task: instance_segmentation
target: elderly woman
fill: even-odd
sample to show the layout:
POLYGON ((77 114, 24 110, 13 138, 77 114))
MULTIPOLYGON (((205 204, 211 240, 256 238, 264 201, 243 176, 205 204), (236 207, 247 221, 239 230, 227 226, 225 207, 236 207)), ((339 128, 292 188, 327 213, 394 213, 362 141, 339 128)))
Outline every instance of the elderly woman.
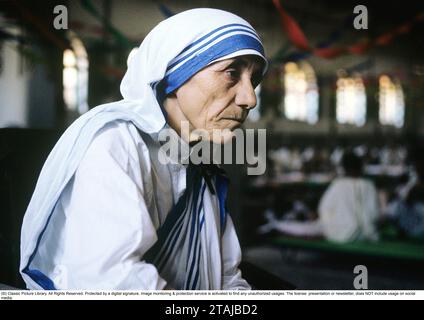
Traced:
POLYGON ((162 130, 170 130, 177 138, 175 143, 192 145, 197 139, 193 133, 200 128, 209 132, 221 128, 222 136, 215 135, 212 142, 225 142, 232 136, 227 133, 239 126, 256 103, 254 89, 261 79, 267 65, 262 44, 251 25, 236 15, 216 9, 194 9, 176 15, 160 23, 146 37, 137 51, 130 59, 128 69, 121 84, 122 101, 96 107, 82 116, 70 126, 58 142, 45 163, 23 221, 21 245, 21 273, 29 289, 249 289, 238 268, 241 257, 240 248, 231 218, 225 210, 226 179, 219 170, 204 170, 203 166, 187 165, 173 159, 164 164, 160 138, 162 130), (182 123, 188 123, 188 134, 183 134, 182 123))

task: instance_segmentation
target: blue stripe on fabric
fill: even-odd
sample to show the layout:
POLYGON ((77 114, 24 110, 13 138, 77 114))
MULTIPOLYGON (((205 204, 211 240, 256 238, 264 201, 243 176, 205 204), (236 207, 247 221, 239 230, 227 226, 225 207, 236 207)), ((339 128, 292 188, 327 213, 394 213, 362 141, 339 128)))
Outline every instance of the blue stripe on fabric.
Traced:
MULTIPOLYGON (((180 226, 184 220, 184 213, 187 211, 184 211, 185 205, 183 209, 184 210, 175 212, 171 211, 168 215, 163 226, 161 227, 165 227, 165 223, 167 225, 166 229, 172 228, 168 235, 164 230, 165 228, 159 228, 157 232, 158 239, 154 245, 145 253, 144 258, 147 261, 156 264, 160 261, 167 250, 168 244, 175 236, 178 232, 180 226), (179 219, 175 222, 176 217, 179 219), (169 223, 170 220, 173 223, 169 223), (174 223, 174 226, 171 224, 174 223)), ((177 203, 176 207, 180 207, 180 204, 184 204, 186 202, 184 194, 177 203)))
MULTIPOLYGON (((197 265, 196 272, 194 280, 192 287, 193 290, 197 288, 198 278, 199 280, 199 275, 200 271, 199 270, 201 255, 201 251, 202 247, 201 246, 201 241, 198 241, 197 260, 197 265)), ((203 203, 204 195, 206 187, 206 183, 205 183, 201 196, 201 203, 199 209, 199 216, 200 218, 200 214, 203 212, 203 215, 201 221, 200 219, 199 228, 199 233, 201 233, 202 227, 204 223, 205 219, 204 211, 203 210, 202 212, 203 207, 203 203)))
MULTIPOLYGON (((190 248, 187 261, 186 267, 188 271, 188 275, 186 278, 186 283, 185 287, 186 289, 190 289, 191 288, 190 286, 192 274, 194 268, 195 256, 195 250, 197 246, 197 242, 193 242, 194 246, 194 248, 193 248, 190 243, 190 248)), ((197 234, 196 232, 196 240, 197 238, 198 232, 197 234)))
MULTIPOLYGON (((202 227, 204 223, 205 219, 204 211, 202 217, 201 215, 200 226, 200 230, 202 230, 202 227)), ((204 195, 206 188, 206 183, 202 192, 202 200, 200 208, 201 210, 203 207, 203 201, 204 195)), ((199 215, 200 217, 200 213, 201 213, 200 211, 199 215)))
MULTIPOLYGON (((174 238, 175 240, 181 230, 179 226, 184 221, 184 217, 188 211, 188 206, 191 206, 190 202, 196 195, 196 189, 193 185, 188 185, 186 190, 177 202, 177 203, 171 210, 162 226, 161 225, 157 231, 158 240, 144 255, 144 259, 156 265, 159 262, 161 262, 164 256, 170 256, 166 253, 172 248, 174 238), (194 193, 191 192, 194 188, 194 193)), ((196 186, 196 182, 195 169, 189 166, 187 170, 187 177, 188 181, 193 180, 196 186)))
POLYGON ((192 250, 193 254, 192 255, 191 264, 187 280, 188 288, 190 289, 193 287, 189 284, 192 282, 193 271, 199 268, 195 268, 198 248, 200 244, 199 237, 199 229, 197 223, 195 227, 196 229, 196 239, 194 243, 194 247, 192 250))
MULTIPOLYGON (((200 196, 200 203, 196 214, 199 218, 200 223, 199 221, 200 231, 201 229, 202 222, 200 218, 202 213, 203 205, 204 196, 206 188, 206 181, 203 185, 202 190, 200 196)), ((203 216, 203 221, 204 219, 204 214, 203 216)))
MULTIPOLYGON (((206 187, 206 183, 204 183, 201 189, 200 195, 200 202, 197 208, 196 209, 195 214, 196 218, 200 216, 200 212, 203 206, 203 200, 204 194, 206 187)), ((190 236, 190 244, 192 240, 192 239, 190 236)), ((199 198, 195 199, 198 200, 199 198)))
MULTIPOLYGON (((165 221, 162 226, 158 229, 158 236, 167 235, 171 232, 172 227, 174 226, 176 222, 181 216, 185 211, 184 209, 186 208, 187 204, 190 200, 189 196, 190 192, 190 187, 188 187, 184 193, 177 202, 175 206, 167 216, 166 220, 165 221)), ((162 237, 160 238, 164 238, 166 237, 162 237)))
POLYGON ((166 249, 163 254, 159 259, 158 263, 154 265, 156 265, 160 272, 162 271, 165 265, 165 264, 171 255, 173 251, 172 252, 173 247, 172 245, 175 240, 178 239, 179 234, 180 236, 181 231, 183 228, 184 224, 182 224, 178 227, 177 231, 173 237, 171 243, 170 241, 171 246, 166 247, 166 249))
POLYGON ((243 29, 237 28, 239 29, 232 29, 221 33, 214 37, 198 48, 189 54, 181 58, 175 62, 170 65, 167 69, 167 71, 168 71, 181 62, 188 59, 192 56, 217 39, 218 39, 224 35, 233 32, 238 32, 240 31, 252 34, 254 37, 258 38, 257 34, 251 31, 243 29))
MULTIPOLYGON (((200 169, 197 167, 189 166, 187 170, 187 180, 193 182, 188 185, 186 192, 183 194, 188 194, 188 200, 180 202, 185 206, 181 207, 176 205, 167 217, 171 218, 171 215, 174 219, 170 219, 166 219, 162 227, 160 228, 162 232, 158 233, 158 240, 155 244, 149 251, 147 255, 153 256, 154 260, 160 263, 154 263, 160 273, 163 271, 176 249, 179 250, 175 243, 180 243, 181 234, 184 226, 189 227, 190 224, 185 223, 190 216, 191 225, 197 226, 198 212, 202 206, 202 200, 199 207, 199 193, 202 194, 201 201, 206 187, 200 174, 200 169), (162 230, 169 230, 169 225, 171 220, 175 221, 176 216, 178 216, 178 212, 172 212, 176 209, 184 211, 180 216, 179 220, 177 220, 179 224, 178 228, 171 228, 172 237, 167 237, 165 233, 164 235, 162 230), (162 240, 166 237, 166 241, 162 240), (168 228, 161 228, 166 226, 168 228)), ((192 228, 192 232, 191 239, 189 244, 190 248, 187 256, 186 268, 189 269, 189 260, 196 262, 197 258, 196 252, 199 245, 199 239, 198 232, 194 232, 199 228, 192 228)), ((184 287, 190 288, 189 285, 193 278, 192 274, 196 271, 196 266, 194 265, 191 273, 186 275, 185 283, 184 287)))
POLYGON ((200 225, 201 230, 204 223, 205 219, 205 217, 203 214, 200 224, 200 225))
POLYGON ((225 205, 227 196, 228 186, 228 179, 224 176, 220 175, 216 175, 216 185, 218 198, 219 202, 220 216, 221 230, 223 231, 225 226, 226 220, 226 210, 225 205))
MULTIPOLYGON (((185 47, 178 55, 177 57, 180 56, 187 51, 196 45, 209 37, 213 34, 223 29, 236 26, 243 27, 247 28, 249 30, 244 30, 246 31, 250 30, 251 32, 252 30, 257 38, 259 36, 256 34, 254 29, 246 25, 234 23, 235 24, 231 24, 225 25, 215 29, 204 36, 203 36, 194 42, 185 47)), ((169 66, 167 69, 167 71, 173 67, 169 66)))
POLYGON ((159 96, 165 96, 181 86, 196 73, 205 67, 211 62, 234 52, 245 49, 251 49, 257 51, 263 55, 264 55, 264 51, 262 45, 258 40, 246 35, 234 35, 223 40, 186 62, 176 70, 164 78, 158 85, 158 92, 159 96))
POLYGON ((25 268, 24 271, 26 274, 30 276, 32 280, 33 280, 38 284, 45 290, 56 290, 53 281, 40 271, 36 269, 31 269, 25 268))
POLYGON ((53 281, 40 271, 36 269, 30 269, 29 267, 35 257, 39 247, 43 235, 46 230, 54 211, 55 211, 57 202, 56 203, 48 218, 44 227, 40 233, 37 240, 36 246, 33 252, 30 257, 26 266, 22 271, 22 272, 26 274, 34 281, 39 285, 45 290, 56 290, 55 286, 53 281))
MULTIPOLYGON (((207 186, 204 179, 200 174, 200 168, 189 165, 187 172, 187 181, 191 181, 183 195, 169 214, 163 225, 158 229, 158 240, 153 247, 149 250, 149 254, 153 254, 155 259, 159 264, 155 264, 160 274, 166 266, 173 254, 180 249, 181 240, 187 237, 188 250, 185 262, 186 273, 184 283, 184 289, 193 290, 199 288, 201 253, 202 248, 201 237, 202 228, 205 222, 205 214, 203 210, 204 198, 207 186), (171 233, 167 235, 165 230, 171 233), (156 250, 152 250, 154 246, 156 250)), ((217 175, 214 182, 215 182, 219 204, 221 229, 224 225, 226 216, 225 203, 228 181, 225 176, 217 175)))
MULTIPOLYGON (((169 256, 168 252, 171 250, 173 244, 178 237, 184 225, 184 219, 180 219, 178 223, 173 230, 172 234, 167 238, 165 242, 161 241, 156 243, 159 249, 157 253, 155 260, 154 258, 154 263, 158 265, 158 266, 162 264, 167 259, 165 258, 169 256)), ((184 217, 185 215, 181 216, 184 217)))
MULTIPOLYGON (((189 243, 191 247, 193 239, 195 229, 194 229, 196 217, 196 213, 193 214, 193 211, 191 211, 192 215, 191 213, 191 220, 190 237, 190 241, 189 243)), ((197 198, 196 199, 197 201, 197 198)))
POLYGON ((192 287, 192 290, 195 290, 197 287, 197 285, 199 277, 199 268, 201 256, 200 251, 201 253, 201 243, 199 240, 199 245, 197 255, 197 265, 196 272, 192 287))
POLYGON ((193 270, 197 270, 199 268, 194 268, 198 256, 196 247, 197 248, 200 244, 199 237, 200 230, 199 225, 200 224, 195 222, 198 221, 199 216, 203 206, 203 201, 204 193, 206 188, 206 184, 204 181, 200 195, 200 201, 198 206, 194 212, 194 215, 196 219, 192 220, 192 230, 198 231, 196 233, 196 237, 194 243, 192 242, 192 238, 190 238, 190 247, 192 248, 190 251, 189 257, 187 263, 189 264, 191 259, 191 264, 188 276, 186 283, 186 288, 192 288, 192 286, 190 286, 191 281, 193 272, 193 270), (191 247, 194 245, 194 248, 191 247))
MULTIPOLYGON (((168 245, 179 231, 178 230, 183 224, 185 215, 187 214, 187 210, 185 210, 180 216, 169 234, 166 237, 164 241, 162 238, 161 236, 160 242, 158 239, 159 244, 160 243, 162 243, 162 247, 167 247, 168 245)), ((162 250, 158 252, 158 255, 161 256, 165 253, 162 252, 165 250, 162 250)))
MULTIPOLYGON (((158 241, 154 245, 156 249, 152 250, 152 255, 156 255, 156 258, 154 259, 155 263, 161 269, 171 255, 175 245, 176 240, 178 239, 182 229, 184 225, 185 216, 191 212, 192 212, 194 204, 197 202, 198 194, 196 187, 194 192, 188 201, 189 205, 183 209, 184 213, 178 221, 178 228, 173 228, 170 236, 167 237, 166 241, 161 240, 167 236, 164 234, 158 235, 158 241)), ((165 223, 169 223, 168 219, 165 223)), ((150 255, 150 249, 149 252, 150 255)))
POLYGON ((188 206, 184 209, 183 214, 181 214, 171 231, 168 235, 165 234, 160 236, 160 240, 158 235, 158 239, 157 244, 158 252, 156 252, 157 255, 155 259, 155 262, 161 263, 163 256, 168 256, 167 251, 169 251, 174 241, 178 236, 179 235, 184 224, 184 219, 191 206, 190 198, 188 202, 188 206), (164 241, 163 238, 167 238, 164 241))
POLYGON ((193 264, 195 257, 195 250, 197 242, 197 237, 198 233, 196 233, 196 239, 195 243, 193 240, 195 231, 196 231, 196 222, 198 206, 198 202, 197 204, 199 198, 196 198, 196 205, 195 210, 190 211, 192 215, 191 218, 190 230, 189 245, 189 252, 187 262, 187 266, 185 267, 189 268, 189 273, 187 278, 186 281, 186 288, 189 288, 189 283, 190 285, 192 271, 194 266, 193 264), (191 261, 191 266, 189 267, 190 263, 190 259, 191 261))

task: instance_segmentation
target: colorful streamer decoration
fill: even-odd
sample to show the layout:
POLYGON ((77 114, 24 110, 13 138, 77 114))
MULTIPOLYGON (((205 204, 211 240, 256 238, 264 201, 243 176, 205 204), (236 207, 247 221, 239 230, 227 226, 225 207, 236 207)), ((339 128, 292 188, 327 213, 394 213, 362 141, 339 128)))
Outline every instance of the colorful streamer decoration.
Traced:
POLYGON ((361 40, 352 45, 344 47, 319 47, 312 47, 309 42, 303 31, 296 20, 288 14, 281 4, 280 0, 273 0, 273 3, 280 15, 280 21, 283 29, 286 33, 289 39, 294 46, 302 51, 289 56, 287 60, 298 60, 303 59, 311 55, 314 55, 323 58, 330 59, 338 57, 345 54, 362 54, 369 50, 372 47, 388 45, 390 43, 398 36, 406 34, 410 32, 415 24, 424 21, 424 11, 416 15, 412 20, 402 24, 392 30, 382 34, 373 40, 367 39, 361 40))

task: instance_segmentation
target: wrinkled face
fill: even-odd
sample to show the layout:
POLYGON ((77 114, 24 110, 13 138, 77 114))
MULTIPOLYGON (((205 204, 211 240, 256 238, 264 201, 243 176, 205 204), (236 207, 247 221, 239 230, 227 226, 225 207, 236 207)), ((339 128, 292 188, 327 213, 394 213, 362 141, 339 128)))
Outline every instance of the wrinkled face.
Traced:
POLYGON ((217 139, 212 139, 212 133, 214 129, 226 129, 233 130, 241 125, 245 120, 250 109, 254 108, 256 104, 256 96, 254 90, 259 83, 262 77, 263 62, 260 58, 253 55, 246 55, 216 62, 208 66, 197 73, 188 81, 167 98, 164 105, 168 115, 168 121, 172 127, 178 131, 180 127, 180 122, 185 120, 189 122, 190 130, 203 129, 210 133, 211 139, 218 143, 226 142, 230 137, 221 137, 217 139))

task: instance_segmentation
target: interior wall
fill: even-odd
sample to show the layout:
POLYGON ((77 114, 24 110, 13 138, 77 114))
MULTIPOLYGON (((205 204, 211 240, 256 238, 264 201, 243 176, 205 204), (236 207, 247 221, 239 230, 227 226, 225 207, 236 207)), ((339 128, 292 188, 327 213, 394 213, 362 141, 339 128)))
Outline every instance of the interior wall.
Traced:
MULTIPOLYGON (((0 45, 0 57, 2 66, 0 73, 0 128, 11 127, 34 128, 53 128, 58 124, 56 123, 58 99, 61 100, 61 66, 58 67, 60 75, 60 79, 55 79, 46 63, 34 62, 22 53, 19 48, 20 44, 15 41, 3 41, 0 45)), ((33 43, 31 50, 41 58, 47 52, 43 52, 33 43)), ((20 30, 10 30, 10 32, 20 33, 20 30)), ((48 61, 47 57, 42 61, 48 61)))
POLYGON ((28 104, 28 83, 31 75, 28 69, 25 68, 25 61, 18 52, 15 44, 5 41, 0 46, 1 69, 0 74, 0 99, 1 103, 0 110, 0 127, 26 127, 28 122, 27 116, 28 104))

